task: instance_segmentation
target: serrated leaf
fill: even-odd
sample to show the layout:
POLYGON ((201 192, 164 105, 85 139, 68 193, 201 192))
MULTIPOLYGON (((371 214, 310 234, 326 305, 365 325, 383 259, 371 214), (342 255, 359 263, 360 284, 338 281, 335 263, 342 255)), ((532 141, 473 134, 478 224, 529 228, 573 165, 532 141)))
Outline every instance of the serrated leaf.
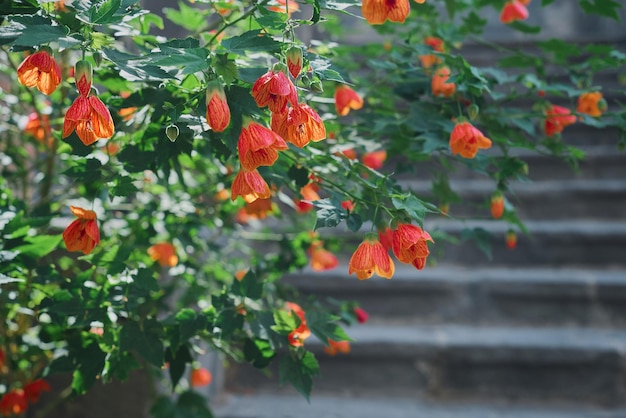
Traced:
POLYGON ((69 34, 69 30, 65 26, 37 25, 28 26, 14 41, 12 45, 27 46, 32 47, 57 41, 60 38, 64 38, 69 34))
POLYGON ((111 23, 120 19, 113 19, 113 17, 120 8, 121 4, 121 0, 104 0, 98 5, 93 5, 90 10, 90 19, 91 23, 96 24, 102 24, 111 23))
POLYGON ((171 347, 166 350, 165 355, 165 361, 169 363, 168 369, 172 385, 172 389, 175 389, 180 379, 185 372, 186 364, 193 362, 188 345, 182 345, 174 352, 171 347))
MULTIPOLYGON (((158 367, 162 367, 164 355, 164 349, 161 339, 158 334, 151 329, 143 330, 137 322, 129 321, 125 323, 120 332, 120 350, 125 351, 134 350, 143 358, 150 363, 158 367)), ((156 330, 158 328, 152 328, 156 330)))
POLYGON ((244 276, 241 280, 235 280, 231 287, 232 293, 239 296, 247 297, 251 299, 257 299, 261 298, 263 292, 264 284, 256 275, 252 270, 249 270, 244 276))
POLYGON ((301 394, 309 401, 310 394, 312 387, 312 377, 319 374, 319 365, 314 355, 310 352, 305 352, 302 358, 298 359, 291 356, 286 356, 281 359, 279 366, 279 372, 281 385, 288 382, 301 394))
POLYGON ((251 30, 239 36, 235 36, 222 41, 222 47, 226 49, 229 52, 241 55, 245 55, 247 51, 261 51, 269 53, 280 51, 282 44, 260 30, 251 30))
POLYGON ((415 196, 411 194, 411 195, 396 196, 392 197, 392 203, 396 209, 406 211, 409 216, 420 225, 424 224, 423 223, 424 217, 427 210, 426 206, 415 196))
POLYGON ((62 234, 56 235, 38 235, 31 237, 25 238, 26 244, 14 248, 13 250, 29 257, 40 258, 48 254, 57 248, 62 238, 62 234))
POLYGON ((153 270, 146 268, 140 268, 136 274, 132 276, 134 284, 140 288, 151 291, 159 291, 159 286, 154 274, 153 270))
POLYGON ((317 209, 317 219, 314 228, 314 230, 324 227, 333 227, 339 224, 342 220, 346 218, 346 211, 342 208, 340 204, 338 205, 333 204, 330 199, 323 199, 312 202, 317 209))
POLYGON ((91 340, 85 347, 82 347, 76 355, 77 366, 73 374, 72 389, 79 394, 84 394, 93 384, 100 373, 102 373, 105 363, 105 358, 106 354, 99 348, 99 344, 95 341, 91 340))

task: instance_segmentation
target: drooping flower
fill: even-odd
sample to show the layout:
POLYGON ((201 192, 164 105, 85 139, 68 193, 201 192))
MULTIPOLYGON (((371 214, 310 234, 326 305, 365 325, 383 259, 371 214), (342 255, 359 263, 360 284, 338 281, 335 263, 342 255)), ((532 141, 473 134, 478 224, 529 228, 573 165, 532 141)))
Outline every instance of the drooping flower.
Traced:
POLYGON ((93 211, 74 206, 70 206, 70 210, 78 219, 74 220, 63 232, 63 238, 68 251, 80 251, 84 254, 89 254, 100 241, 100 235, 95 212, 93 211))
POLYGON ((38 90, 47 95, 52 94, 61 82, 61 71, 59 66, 53 58, 51 49, 47 47, 43 47, 38 51, 26 57, 19 66, 17 70, 18 79, 21 84, 27 87, 32 87, 37 86, 38 90))
POLYGON ((292 0, 274 0, 278 4, 268 7, 268 9, 275 12, 283 13, 287 13, 290 18, 292 13, 299 11, 299 7, 298 3, 292 0))
POLYGON ((162 242, 153 245, 149 247, 147 251, 152 260, 158 262, 160 266, 167 267, 175 267, 178 263, 178 259, 175 248, 171 243, 166 242, 162 242))
POLYGON ((205 368, 194 368, 191 372, 190 381, 191 387, 202 387, 206 386, 210 384, 212 380, 212 374, 205 368))
POLYGON ((235 200, 240 195, 248 204, 260 198, 265 199, 269 198, 271 194, 269 187, 263 178, 257 170, 248 171, 248 170, 243 169, 238 172, 231 187, 231 200, 235 200))
POLYGON ((272 130, 289 142, 301 148, 305 146, 311 141, 317 142, 326 138, 326 131, 324 123, 318 113, 305 103, 299 103, 294 106, 288 108, 282 112, 275 112, 272 114, 271 123, 272 130))
POLYGON ((504 210, 504 197, 500 191, 497 191, 492 194, 490 202, 490 209, 493 219, 499 219, 503 216, 504 210))
POLYGON ((341 151, 342 155, 346 157, 346 158, 350 160, 354 160, 358 158, 356 151, 352 148, 348 148, 350 149, 345 149, 341 151))
POLYGON ((341 204, 342 208, 350 212, 354 211, 354 202, 351 200, 345 200, 341 202, 341 204))
POLYGON ((340 264, 336 256, 328 250, 324 249, 322 241, 317 240, 312 243, 307 252, 310 258, 310 266, 313 271, 323 271, 330 270, 335 268, 340 264))
POLYGON ((412 264, 418 269, 423 269, 427 258, 430 252, 427 245, 427 241, 434 242, 429 233, 414 225, 400 223, 395 230, 393 230, 392 250, 397 259, 403 263, 412 264))
POLYGON ((75 63, 74 69, 74 73, 75 83, 80 95, 84 96, 88 96, 90 93, 92 85, 93 74, 93 70, 92 66, 90 62, 85 60, 80 60, 75 63))
POLYGON ((576 117, 571 113, 569 109, 559 106, 555 105, 551 105, 545 112, 546 117, 545 122, 545 132, 548 137, 550 137, 558 133, 561 133, 565 127, 572 124, 576 122, 576 117))
POLYGON ((23 389, 13 389, 3 395, 0 399, 0 412, 3 416, 8 417, 14 415, 19 415, 25 412, 27 408, 27 400, 23 389))
POLYGON ((340 353, 347 354, 351 351, 350 341, 336 341, 329 338, 328 337, 327 344, 324 348, 324 351, 328 354, 332 356, 336 355, 340 353))
POLYGON ((508 230, 505 236, 505 243, 507 247, 508 248, 512 250, 516 248, 517 242, 517 236, 516 232, 512 230, 508 230))
POLYGON ((501 23, 505 24, 509 24, 515 21, 527 19, 529 14, 524 2, 518 0, 514 0, 506 3, 501 11, 500 18, 501 23))
POLYGON ((51 389, 50 385, 43 379, 38 379, 29 383, 24 386, 24 392, 28 402, 33 403, 37 402, 42 392, 49 392, 51 389))
POLYGON ((296 88, 283 70, 284 64, 276 64, 273 69, 269 71, 257 79, 252 88, 252 95, 258 106, 263 107, 267 106, 272 112, 284 112, 288 103, 296 106, 298 99, 296 88))
POLYGON ((296 46, 292 46, 287 50, 286 54, 287 64, 289 72, 294 78, 298 77, 302 69, 303 65, 303 53, 301 48, 296 46))
POLYGON ((350 110, 358 110, 362 108, 363 104, 363 100, 361 96, 351 88, 346 85, 341 85, 337 86, 334 95, 334 97, 337 114, 341 116, 345 116, 349 114, 350 110))
POLYGON ((447 82, 451 74, 450 69, 446 66, 442 66, 437 69, 434 74, 431 81, 431 88, 433 96, 443 96, 447 98, 451 97, 456 92, 456 86, 454 82, 447 82))
POLYGON ((403 23, 410 12, 409 0, 363 0, 362 5, 362 11, 363 17, 367 20, 369 24, 375 25, 382 24, 388 19, 393 22, 403 23))
POLYGON ((236 219, 237 222, 244 224, 248 222, 252 219, 256 219, 261 220, 266 218, 270 214, 276 210, 276 206, 269 197, 268 199, 258 199, 253 202, 247 204, 237 212, 236 219))
POLYGON ((305 313, 303 309, 297 304, 293 302, 286 302, 285 307, 288 311, 297 316, 300 322, 300 324, 294 330, 289 333, 288 338, 289 344, 295 347, 300 347, 304 345, 304 340, 310 337, 311 333, 309 328, 306 323, 305 313))
POLYGON ((384 150, 377 150, 364 154, 362 158, 362 163, 369 168, 374 170, 378 170, 382 168, 387 156, 387 152, 384 150))
POLYGON ((491 147, 491 140, 484 136, 481 132, 468 122, 461 122, 456 124, 451 133, 449 144, 453 155, 459 154, 465 158, 474 158, 479 149, 487 149, 491 147))
POLYGON ((313 180, 313 181, 307 184, 300 189, 300 194, 302 199, 295 199, 296 209, 298 213, 304 213, 309 211, 314 207, 310 202, 316 201, 321 199, 318 193, 320 189, 317 181, 313 180))
POLYGON ((249 171, 253 170, 261 166, 272 166, 278 158, 278 151, 288 149, 287 144, 281 136, 269 129, 255 122, 247 121, 241 131, 238 142, 238 149, 239 157, 242 167, 249 171))
POLYGON ((357 279, 362 280, 369 279, 375 272, 378 276, 390 279, 395 271, 395 266, 387 251, 379 241, 375 234, 368 234, 353 254, 349 262, 349 275, 356 273, 357 279))
POLYGON ((51 128, 50 124, 49 115, 45 114, 41 114, 41 119, 37 112, 30 112, 27 123, 24 128, 24 132, 33 136, 38 142, 45 143, 46 145, 50 145, 52 140, 51 132, 51 128))
POLYGON ((603 97, 602 92, 587 92, 589 93, 584 93, 578 98, 577 111, 579 113, 583 113, 593 117, 597 117, 601 116, 603 112, 607 111, 607 104, 603 97))
POLYGON ((209 125, 214 132, 222 132, 227 128, 230 123, 231 116, 225 93, 222 84, 217 80, 212 80, 207 84, 206 95, 206 118, 209 125))
POLYGON ((359 307, 355 307, 353 311, 354 311, 355 316, 358 323, 364 323, 368 321, 369 317, 369 316, 368 312, 363 309, 359 307))
POLYGON ((87 96, 79 95, 68 109, 65 115, 62 138, 69 136, 75 130, 82 143, 87 146, 102 138, 109 138, 113 136, 115 130, 112 118, 108 109, 93 91, 87 96))
MULTIPOLYGON (((441 58, 434 54, 425 54, 419 56, 419 60, 424 68, 429 68, 440 63, 441 63, 441 58)), ((439 37, 429 36, 424 39, 424 44, 430 46, 434 51, 439 52, 444 52, 444 42, 439 37)))
POLYGON ((390 228, 386 227, 383 229, 379 229, 378 232, 379 241, 388 252, 392 249, 393 239, 393 232, 390 228))

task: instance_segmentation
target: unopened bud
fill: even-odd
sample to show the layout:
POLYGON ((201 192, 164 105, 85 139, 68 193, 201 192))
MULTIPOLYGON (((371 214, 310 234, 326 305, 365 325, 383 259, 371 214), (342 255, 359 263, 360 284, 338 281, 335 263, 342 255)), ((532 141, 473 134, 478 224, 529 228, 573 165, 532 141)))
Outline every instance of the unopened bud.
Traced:
POLYGON ((81 95, 86 96, 89 94, 92 84, 93 73, 93 69, 91 63, 85 60, 80 60, 76 62, 74 74, 76 87, 81 95))
POLYGON ((467 112, 470 119, 471 120, 475 120, 478 115, 480 110, 478 105, 474 104, 471 104, 468 108, 467 112))
POLYGON ((310 86, 311 91, 315 92, 316 93, 323 93, 324 90, 321 82, 319 79, 315 79, 311 81, 310 86))
POLYGON ((287 62, 287 66, 290 73, 296 79, 300 73, 302 69, 303 63, 303 53, 301 48, 293 46, 287 50, 286 54, 287 62))
POLYGON ((98 68, 101 64, 103 59, 102 53, 98 51, 93 53, 93 58, 96 65, 98 68))
POLYGON ((166 134, 168 138, 171 142, 175 142, 179 134, 179 128, 175 125, 172 124, 166 127, 166 134))
POLYGON ((605 99, 603 98, 599 100, 597 104, 598 110, 603 113, 607 111, 608 109, 608 105, 605 99))

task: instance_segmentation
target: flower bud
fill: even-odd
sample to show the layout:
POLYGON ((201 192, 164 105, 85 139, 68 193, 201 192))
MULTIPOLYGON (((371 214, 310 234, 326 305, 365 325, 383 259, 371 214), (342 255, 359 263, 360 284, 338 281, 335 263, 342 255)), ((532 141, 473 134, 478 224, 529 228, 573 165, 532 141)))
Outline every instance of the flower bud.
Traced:
POLYGON ((166 134, 168 138, 171 142, 175 142, 179 134, 179 128, 175 125, 172 124, 166 127, 166 134))
POLYGON ((303 56, 302 49, 295 46, 293 46, 288 49, 286 53, 288 70, 293 77, 297 78, 300 73, 302 69, 303 63, 303 56))
POLYGON ((513 230, 508 230, 505 236, 505 243, 507 247, 508 248, 512 250, 516 248, 517 242, 517 236, 515 231, 513 230))
POLYGON ((74 74, 76 87, 81 95, 86 96, 89 94, 92 85, 93 71, 91 63, 85 60, 80 60, 76 62, 74 74))
POLYGON ((503 216, 504 210, 504 197, 500 191, 495 191, 492 196, 490 203, 490 208, 493 219, 499 219, 503 216))
POLYGON ((603 113, 607 111, 608 109, 608 105, 605 99, 603 98, 599 100, 597 104, 598 110, 603 113))
POLYGON ((475 104, 471 104, 467 110, 470 120, 475 120, 479 113, 479 106, 475 104))
POLYGON ((310 86, 311 91, 315 92, 316 93, 323 93, 324 90, 321 82, 319 79, 315 79, 311 81, 310 86))
POLYGON ((98 51, 93 53, 93 58, 96 65, 98 68, 101 64, 103 59, 102 53, 98 51))
POLYGON ((213 80, 208 82, 206 92, 206 118, 209 125, 214 132, 222 132, 227 128, 230 123, 231 115, 230 110, 224 90, 223 86, 219 80, 213 80))

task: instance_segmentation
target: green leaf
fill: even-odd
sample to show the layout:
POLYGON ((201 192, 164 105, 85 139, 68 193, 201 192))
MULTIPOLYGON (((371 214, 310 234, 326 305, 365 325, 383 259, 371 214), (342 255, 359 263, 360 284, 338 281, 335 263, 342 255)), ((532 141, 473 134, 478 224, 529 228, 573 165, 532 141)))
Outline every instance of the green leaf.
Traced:
POLYGON ((153 63, 157 65, 167 67, 169 66, 182 67, 182 74, 189 74, 200 71, 206 70, 208 66, 207 59, 207 51, 203 48, 193 48, 183 49, 166 47, 162 46, 161 51, 162 58, 158 58, 151 61, 153 63))
POLYGON ((588 14, 594 14, 611 18, 617 21, 620 21, 619 9, 623 7, 621 3, 615 0, 580 0, 580 5, 583 10, 588 14))
POLYGON ((182 393, 179 397, 176 404, 176 411, 175 418, 214 418, 208 407, 208 400, 203 396, 196 392, 190 390, 182 393))
POLYGON ((169 363, 168 369, 173 390, 176 388, 177 384, 184 373, 187 363, 191 363, 193 360, 190 353, 188 345, 182 345, 174 352, 170 346, 165 353, 165 361, 169 363))
POLYGON ((392 203, 396 209, 406 211, 409 216, 416 222, 422 226, 424 218, 427 209, 423 202, 415 196, 411 194, 408 195, 396 196, 392 197, 392 203))
POLYGON ((288 381, 300 394, 302 394, 308 401, 312 387, 312 377, 319 374, 319 365, 314 355, 310 352, 305 352, 302 358, 296 358, 292 356, 286 356, 281 359, 279 366, 279 373, 281 385, 288 381))
POLYGON ((287 172, 287 176, 295 182, 296 187, 300 188, 304 186, 309 183, 309 171, 305 168, 307 167, 299 166, 297 164, 293 164, 287 172))
POLYGON ((346 223, 349 230, 355 232, 359 231, 363 223, 363 221, 361 217, 357 214, 352 212, 348 216, 346 223))
POLYGON ((197 8, 188 6, 180 0, 178 4, 179 8, 178 10, 170 8, 164 8, 163 11, 168 19, 172 22, 192 32, 196 32, 206 24, 207 12, 197 8))
POLYGON ((335 204, 329 199, 322 199, 312 202, 317 209, 316 215, 318 216, 314 228, 314 230, 324 227, 333 227, 339 224, 342 220, 346 218, 346 211, 341 206, 341 204, 335 204))
POLYGON ((104 24, 111 23, 115 21, 119 21, 121 19, 114 19, 113 17, 116 12, 120 9, 121 4, 121 0, 104 0, 98 5, 93 5, 90 10, 90 19, 91 23, 96 24, 104 24))
POLYGON ((243 351, 244 353, 244 358, 256 368, 264 368, 268 366, 276 355, 275 351, 271 348, 271 344, 268 340, 254 339, 245 339, 243 351))
POLYGON ((229 52, 245 56, 247 51, 260 51, 269 53, 278 52, 280 51, 282 44, 260 30, 251 30, 239 36, 235 36, 222 41, 222 47, 226 49, 229 52))
POLYGON ((483 228, 478 227, 473 229, 465 228, 461 233, 461 238, 465 240, 470 239, 475 241, 479 249, 491 260, 492 258, 491 244, 492 236, 488 231, 483 228))
POLYGON ((233 294, 244 297, 247 297, 251 299, 260 299, 263 293, 264 284, 262 280, 257 277, 256 273, 251 270, 249 270, 241 280, 236 280, 232 283, 231 290, 233 294))
POLYGON ((58 38, 62 38, 68 36, 69 31, 65 26, 38 25, 27 26, 27 29, 22 32, 13 43, 15 45, 32 47, 57 41, 58 38))
POLYGON ((62 238, 62 234, 56 235, 37 235, 32 237, 28 237, 23 240, 28 243, 12 249, 18 251, 22 254, 29 257, 40 258, 48 254, 57 248, 62 238))
POLYGON ((197 335, 199 331, 206 329, 208 322, 206 317, 202 314, 198 314, 193 310, 189 308, 185 308, 178 312, 175 317, 179 325, 180 339, 183 342, 197 335))
POLYGON ((111 196, 128 196, 138 191, 138 188, 134 185, 135 180, 129 176, 119 176, 114 179, 113 186, 109 190, 111 196))
POLYGON ((307 311, 305 314, 307 325, 313 334, 325 344, 329 338, 336 341, 353 341, 338 324, 333 321, 340 319, 325 312, 307 311))
POLYGON ((73 374, 72 389, 79 394, 84 394, 95 382, 97 376, 101 374, 105 364, 105 358, 106 354, 99 347, 99 343, 91 339, 87 346, 82 348, 76 355, 77 367, 73 374))
POLYGON ((154 321, 145 321, 143 330, 139 323, 133 321, 129 321, 125 323, 120 332, 120 350, 125 351, 130 350, 134 350, 143 358, 150 363, 160 368, 163 364, 164 352, 163 344, 160 337, 160 325, 154 321))
POLYGON ((154 271, 150 269, 146 268, 140 268, 137 273, 132 276, 134 284, 140 288, 151 291, 159 291, 159 285, 155 277, 154 271))
POLYGON ((539 26, 533 26, 525 24, 519 21, 515 21, 510 23, 509 22, 508 26, 516 30, 524 33, 533 34, 537 34, 541 32, 541 27, 539 26))

